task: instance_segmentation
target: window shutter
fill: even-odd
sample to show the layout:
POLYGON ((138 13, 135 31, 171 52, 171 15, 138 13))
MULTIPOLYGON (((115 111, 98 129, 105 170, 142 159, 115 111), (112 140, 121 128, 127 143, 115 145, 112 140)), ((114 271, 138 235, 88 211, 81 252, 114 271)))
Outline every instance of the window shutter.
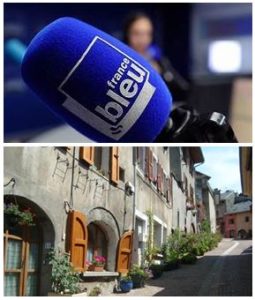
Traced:
POLYGON ((133 237, 133 231, 129 231, 125 233, 124 233, 120 239, 119 242, 117 256, 117 272, 125 274, 129 272, 132 257, 133 237))
POLYGON ((94 147, 80 147, 80 153, 79 158, 84 161, 91 165, 94 163, 94 147))
POLYGON ((171 174, 167 181, 168 185, 167 190, 167 200, 170 206, 172 207, 172 202, 173 198, 172 200, 173 194, 173 185, 172 187, 173 181, 171 174))
POLYGON ((153 155, 152 151, 148 146, 146 149, 146 175, 149 179, 150 180, 152 181, 153 179, 153 155))
POLYGON ((157 163, 157 188, 160 192, 161 190, 161 184, 162 178, 161 175, 162 177, 161 172, 161 167, 159 163, 157 163))
POLYGON ((117 184, 118 184, 119 178, 119 147, 111 147, 111 158, 110 162, 111 166, 110 171, 110 175, 111 181, 117 184))
POLYGON ((85 271, 86 261, 85 263, 87 253, 88 235, 86 223, 86 218, 84 214, 78 211, 71 211, 68 216, 67 237, 67 251, 70 252, 70 261, 74 267, 75 271, 85 271))

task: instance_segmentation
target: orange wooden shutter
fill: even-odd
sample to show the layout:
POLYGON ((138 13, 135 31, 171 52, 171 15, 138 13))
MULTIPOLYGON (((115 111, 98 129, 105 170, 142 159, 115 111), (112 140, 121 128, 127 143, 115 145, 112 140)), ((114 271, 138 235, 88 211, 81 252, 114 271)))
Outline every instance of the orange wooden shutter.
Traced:
POLYGON ((70 261, 73 265, 75 271, 84 271, 85 269, 85 263, 87 251, 88 237, 88 235, 86 223, 86 218, 84 214, 78 211, 72 211, 69 213, 68 220, 68 228, 67 226, 68 232, 68 243, 67 245, 68 249, 67 249, 70 254, 70 261))
POLYGON ((128 273, 130 266, 132 257, 133 237, 133 231, 129 231, 125 233, 124 233, 120 239, 119 242, 117 256, 117 272, 125 274, 128 273))
POLYGON ((117 184, 119 180, 119 147, 111 147, 111 168, 110 175, 111 181, 117 184))
POLYGON ((80 147, 80 159, 85 161, 86 162, 91 165, 94 163, 94 147, 80 147))

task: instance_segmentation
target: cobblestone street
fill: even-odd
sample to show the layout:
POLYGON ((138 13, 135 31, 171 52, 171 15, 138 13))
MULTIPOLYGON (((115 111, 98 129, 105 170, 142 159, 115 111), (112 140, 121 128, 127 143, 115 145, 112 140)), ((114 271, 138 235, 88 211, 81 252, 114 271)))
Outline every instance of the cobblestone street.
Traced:
POLYGON ((223 239, 217 248, 207 253, 203 257, 199 258, 196 264, 192 265, 182 265, 179 269, 168 272, 164 272, 161 278, 154 280, 150 278, 144 288, 131 290, 129 293, 120 295, 133 296, 252 296, 252 240, 242 241, 237 241, 229 239, 223 239))

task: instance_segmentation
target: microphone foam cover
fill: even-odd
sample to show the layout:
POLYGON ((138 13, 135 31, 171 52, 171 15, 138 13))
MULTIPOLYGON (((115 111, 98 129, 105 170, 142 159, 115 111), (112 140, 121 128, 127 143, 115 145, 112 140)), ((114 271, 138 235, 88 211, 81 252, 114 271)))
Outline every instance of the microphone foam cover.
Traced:
POLYGON ((23 78, 30 88, 56 113, 77 130, 93 140, 101 142, 153 142, 164 126, 170 114, 172 102, 171 94, 160 76, 143 57, 121 42, 109 35, 83 22, 73 18, 65 17, 57 20, 47 26, 38 33, 31 42, 24 57, 22 65, 22 74, 23 78))

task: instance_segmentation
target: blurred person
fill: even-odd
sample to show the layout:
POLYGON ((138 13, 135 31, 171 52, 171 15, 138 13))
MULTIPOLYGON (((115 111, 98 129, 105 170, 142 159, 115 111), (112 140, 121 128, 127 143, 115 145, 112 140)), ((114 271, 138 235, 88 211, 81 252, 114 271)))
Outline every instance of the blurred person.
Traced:
POLYGON ((152 21, 148 15, 142 12, 136 12, 127 16, 126 20, 124 21, 123 32, 123 38, 124 42, 132 48, 149 61, 152 66, 159 72, 171 91, 174 96, 174 101, 186 102, 187 94, 189 88, 189 84, 174 68, 171 63, 169 59, 163 56, 159 47, 153 43, 154 35, 154 27, 152 21))

